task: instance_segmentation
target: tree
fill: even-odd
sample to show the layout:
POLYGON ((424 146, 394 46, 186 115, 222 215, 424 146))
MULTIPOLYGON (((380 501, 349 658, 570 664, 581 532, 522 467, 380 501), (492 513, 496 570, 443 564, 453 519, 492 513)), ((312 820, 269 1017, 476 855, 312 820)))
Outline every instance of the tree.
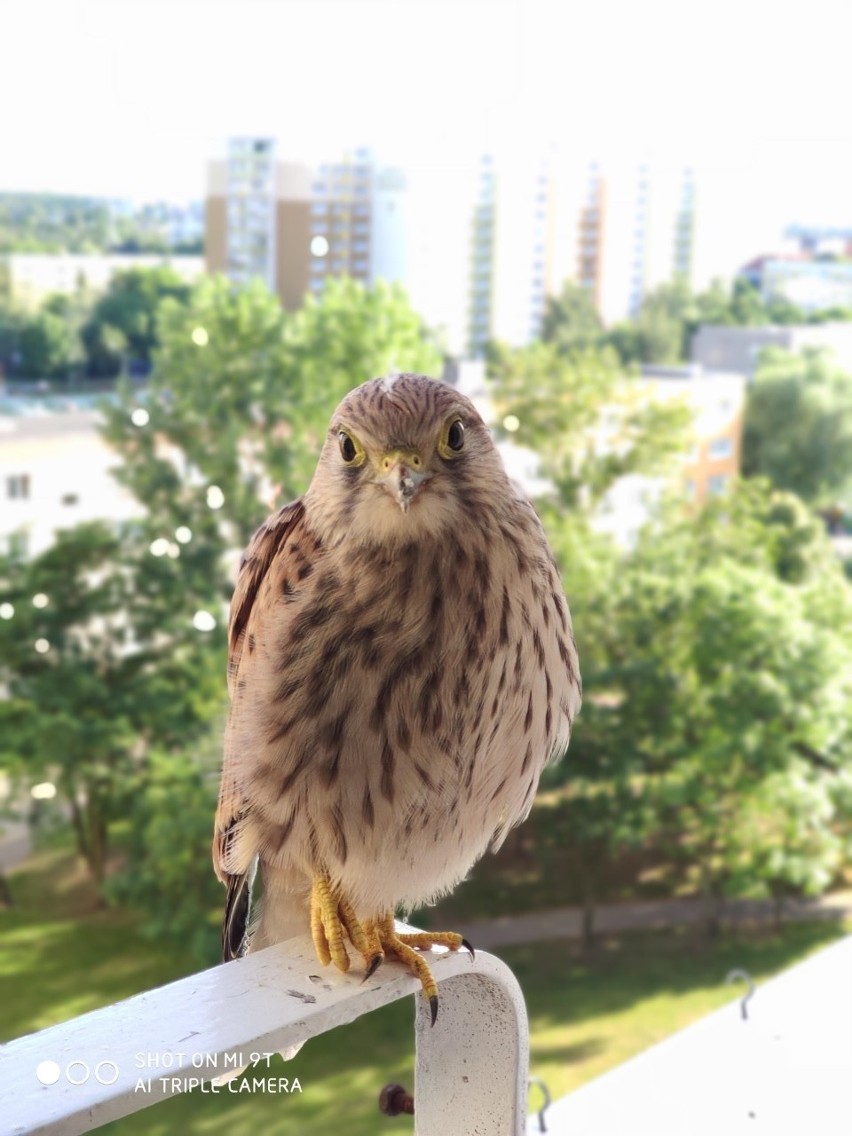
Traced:
POLYGON ((749 476, 768 476, 777 487, 792 490, 809 503, 823 505, 852 505, 852 377, 842 372, 824 352, 808 348, 799 356, 771 348, 763 353, 753 383, 748 390, 744 423, 743 472, 749 476))
POLYGON ((734 281, 731 294, 731 312, 735 323, 742 326, 763 326, 771 323, 765 303, 759 289, 749 281, 741 277, 737 277, 734 281))
POLYGON ((9 618, 0 619, 0 672, 9 697, 0 704, 5 748, 17 755, 17 773, 30 785, 38 780, 53 780, 71 818, 78 849, 95 881, 102 884, 107 869, 110 823, 124 814, 151 745, 176 749, 200 735, 221 705, 221 671, 224 640, 221 599, 216 596, 210 552, 201 545, 184 548, 180 556, 152 556, 148 528, 143 520, 118 534, 102 523, 87 523, 57 534, 55 545, 29 562, 7 557, 0 564, 0 599, 9 618), (215 626, 199 631, 192 618, 196 610, 208 611, 215 626))
POLYGON ((628 471, 659 469, 666 450, 674 450, 682 420, 668 420, 662 433, 646 419, 631 417, 641 405, 611 359, 598 355, 560 358, 551 345, 539 345, 521 352, 496 351, 492 360, 498 414, 516 418, 511 436, 537 452, 554 493, 538 502, 567 584, 584 676, 584 704, 567 759, 548 772, 547 785, 560 787, 569 805, 565 840, 584 854, 585 930, 590 937, 602 870, 623 849, 648 840, 664 845, 706 898, 709 927, 716 923, 724 894, 780 894, 786 888, 823 886, 838 864, 842 787, 850 767, 848 715, 852 669, 849 591, 821 526, 799 499, 755 478, 695 516, 674 501, 652 522, 635 550, 615 550, 593 531, 595 509, 609 486, 628 471), (767 855, 767 832, 783 833, 783 854, 767 855), (786 809, 798 791, 797 822, 786 826, 786 809), (761 838, 745 839, 762 809, 761 838), (810 858, 814 869, 805 879, 801 865, 810 858))
POLYGON ((519 351, 498 347, 493 350, 490 367, 499 420, 518 420, 512 440, 535 451, 541 460, 541 472, 554 486, 558 511, 589 514, 618 479, 632 473, 665 471, 675 453, 687 445, 685 430, 692 417, 685 403, 653 401, 638 379, 626 375, 613 351, 589 351, 569 357, 562 355, 554 344, 535 343, 519 351))
POLYGON ((20 312, 4 303, 0 307, 0 379, 6 374, 12 374, 20 364, 20 333, 24 318, 20 312))
POLYGON ((697 325, 696 303, 685 280, 678 277, 667 284, 663 284, 645 296, 635 318, 615 325, 607 334, 606 341, 618 354, 625 365, 632 363, 659 364, 677 364, 688 356, 690 339, 697 325))
MULTIPOLYGON (((155 250, 161 251, 173 246, 175 251, 181 251, 170 238, 175 206, 164 203, 140 206, 129 213, 124 205, 106 199, 42 193, 0 193, 0 251, 64 253, 155 250)), ((190 214, 198 221, 197 207, 190 206, 190 214)), ((184 247, 182 251, 201 251, 184 247)))
POLYGON ((90 317, 81 331, 91 377, 112 377, 123 371, 125 353, 133 364, 147 371, 157 340, 157 314, 160 303, 166 296, 185 304, 189 294, 189 288, 172 268, 162 267, 151 269, 131 269, 115 275, 106 292, 95 304, 90 317))
POLYGON ((131 824, 125 849, 126 859, 119 871, 107 882, 106 894, 111 901, 144 910, 143 934, 151 940, 180 942, 203 965, 212 965, 222 957, 218 931, 211 922, 210 915, 221 908, 221 887, 210 864, 211 819, 216 810, 220 729, 189 754, 153 750, 132 784, 132 795, 127 811, 131 824))
POLYGON ((553 343, 560 352, 582 351, 600 346, 604 339, 604 331, 601 319, 595 307, 591 292, 587 288, 569 281, 565 283, 562 291, 558 297, 549 297, 543 321, 541 337, 543 341, 553 343))
POLYGON ((617 639, 611 657, 611 744, 629 748, 640 758, 642 788, 673 856, 690 865, 707 904, 708 925, 716 926, 724 894, 777 895, 794 886, 820 891, 831 879, 841 860, 839 791, 852 770, 849 708, 852 703, 852 602, 847 584, 819 526, 804 528, 789 495, 777 495, 765 484, 746 484, 728 499, 712 502, 694 524, 676 516, 662 526, 650 527, 624 569, 625 589, 612 614, 617 639))
POLYGON ((67 376, 71 368, 80 358, 79 342, 74 330, 65 319, 45 309, 23 322, 18 333, 18 347, 20 359, 17 371, 23 378, 46 379, 67 376))

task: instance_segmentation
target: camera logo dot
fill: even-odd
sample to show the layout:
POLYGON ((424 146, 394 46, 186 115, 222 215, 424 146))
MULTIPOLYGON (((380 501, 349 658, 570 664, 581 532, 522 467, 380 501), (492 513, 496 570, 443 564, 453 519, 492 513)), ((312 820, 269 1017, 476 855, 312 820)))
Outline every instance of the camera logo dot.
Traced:
POLYGON ((55 1061, 47 1060, 40 1063, 36 1069, 36 1076, 40 1083, 44 1085, 52 1085, 57 1082, 61 1074, 60 1066, 55 1061))
POLYGON ((65 1072, 66 1078, 72 1085, 81 1085, 86 1083, 90 1076, 90 1070, 88 1065, 84 1061, 76 1060, 67 1064, 65 1072))

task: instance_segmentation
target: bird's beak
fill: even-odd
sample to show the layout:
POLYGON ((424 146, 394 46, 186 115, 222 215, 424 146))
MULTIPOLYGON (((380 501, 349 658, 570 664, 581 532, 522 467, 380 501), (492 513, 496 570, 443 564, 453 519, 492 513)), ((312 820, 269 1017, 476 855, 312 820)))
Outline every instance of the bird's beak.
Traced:
POLYGON ((403 512, 407 512, 410 504, 421 487, 432 475, 426 471, 422 456, 416 450, 399 449, 383 454, 379 462, 379 481, 397 503, 403 512))

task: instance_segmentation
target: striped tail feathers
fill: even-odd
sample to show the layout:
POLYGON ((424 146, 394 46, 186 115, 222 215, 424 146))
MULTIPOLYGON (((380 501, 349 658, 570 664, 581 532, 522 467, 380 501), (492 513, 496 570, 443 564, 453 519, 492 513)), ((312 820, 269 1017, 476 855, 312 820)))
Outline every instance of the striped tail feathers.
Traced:
POLYGON ((222 934, 222 956, 224 963, 243 956, 247 953, 250 934, 251 906, 251 893, 257 866, 257 859, 255 857, 247 873, 229 876, 226 878, 227 888, 222 934))

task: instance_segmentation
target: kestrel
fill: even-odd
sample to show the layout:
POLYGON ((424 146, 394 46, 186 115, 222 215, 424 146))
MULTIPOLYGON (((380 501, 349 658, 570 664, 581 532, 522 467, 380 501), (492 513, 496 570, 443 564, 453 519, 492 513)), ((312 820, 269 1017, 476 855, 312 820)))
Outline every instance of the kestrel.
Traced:
POLYGON ((258 530, 243 557, 231 608, 229 678, 231 702, 213 850, 215 869, 228 888, 223 933, 225 960, 311 930, 319 961, 349 969, 348 939, 370 974, 387 954, 403 960, 420 979, 436 1018, 437 986, 419 948, 464 945, 453 933, 396 934, 393 912, 430 902, 454 887, 488 848, 495 849, 530 810, 543 767, 566 749, 582 689, 568 608, 552 554, 532 505, 508 477, 487 428, 470 400, 445 383, 415 374, 397 374, 360 385, 334 412, 313 479, 304 497, 274 513, 258 530), (260 916, 249 923, 250 889, 257 867, 263 880, 260 916))

